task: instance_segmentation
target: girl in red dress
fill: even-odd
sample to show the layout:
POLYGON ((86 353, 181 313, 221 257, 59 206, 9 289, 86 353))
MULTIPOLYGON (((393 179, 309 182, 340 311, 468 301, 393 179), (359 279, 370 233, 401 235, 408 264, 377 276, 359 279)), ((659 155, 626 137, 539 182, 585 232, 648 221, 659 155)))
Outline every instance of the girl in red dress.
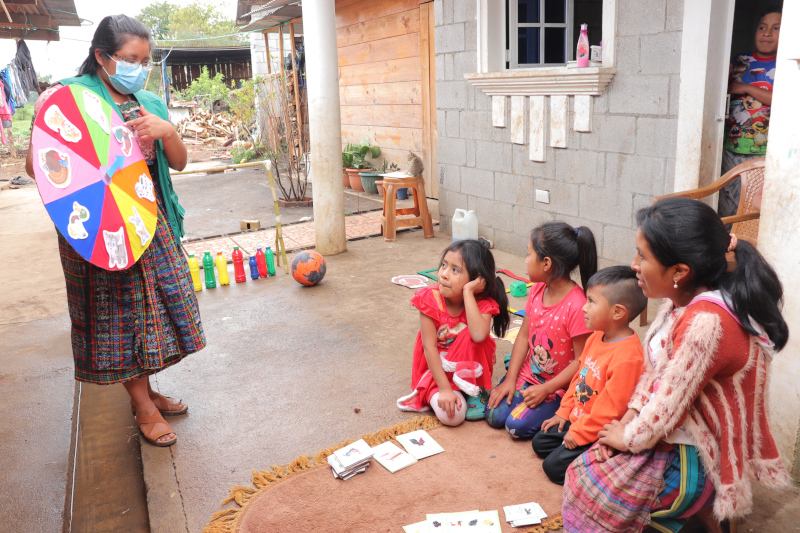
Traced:
MULTIPOLYGON (((438 285, 418 290, 410 302, 420 311, 421 329, 417 336, 413 357, 412 384, 413 392, 397 400, 398 407, 405 411, 426 411, 432 408, 442 424, 454 426, 461 424, 466 419, 468 403, 480 406, 479 396, 481 392, 492 387, 492 373, 495 361, 495 341, 490 335, 490 329, 500 338, 506 333, 510 320, 504 284, 495 274, 495 262, 490 250, 476 240, 461 240, 452 244, 444 251, 438 273, 438 285)), ((482 411, 475 418, 483 418, 482 411)))

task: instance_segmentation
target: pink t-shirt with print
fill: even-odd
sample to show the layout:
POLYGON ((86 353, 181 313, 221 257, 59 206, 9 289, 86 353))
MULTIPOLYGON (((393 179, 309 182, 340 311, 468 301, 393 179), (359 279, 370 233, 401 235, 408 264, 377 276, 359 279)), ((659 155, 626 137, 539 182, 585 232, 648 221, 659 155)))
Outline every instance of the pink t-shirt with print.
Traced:
POLYGON ((521 386, 523 381, 533 384, 537 384, 548 381, 556 376, 575 359, 572 338, 593 332, 586 327, 582 309, 586 302, 586 298, 581 287, 577 285, 559 302, 551 306, 544 306, 543 295, 547 284, 538 283, 533 285, 525 309, 526 315, 529 319, 529 352, 519 372, 517 383, 517 389, 521 386))

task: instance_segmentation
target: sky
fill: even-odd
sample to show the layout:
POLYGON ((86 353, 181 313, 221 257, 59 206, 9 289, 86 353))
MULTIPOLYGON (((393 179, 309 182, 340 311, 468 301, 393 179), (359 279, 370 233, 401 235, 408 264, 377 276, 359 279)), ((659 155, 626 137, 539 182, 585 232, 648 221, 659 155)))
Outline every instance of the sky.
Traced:
MULTIPOLYGON (((82 27, 61 26, 60 31, 61 40, 48 43, 47 41, 25 41, 31 52, 34 67, 40 75, 52 74, 54 81, 75 75, 76 70, 88 54, 90 43, 97 25, 105 16, 120 14, 119 6, 124 3, 111 0, 74 0, 78 17, 87 20, 82 27)), ((0 39, 0 68, 12 59, 16 50, 16 42, 11 39, 0 39)), ((130 16, 136 16, 145 7, 155 2, 151 0, 125 0, 124 5, 128 7, 123 13, 130 16)), ((220 5, 225 15, 233 19, 236 14, 237 0, 218 0, 213 3, 220 5)), ((169 0, 173 5, 188 5, 192 0, 169 0)))

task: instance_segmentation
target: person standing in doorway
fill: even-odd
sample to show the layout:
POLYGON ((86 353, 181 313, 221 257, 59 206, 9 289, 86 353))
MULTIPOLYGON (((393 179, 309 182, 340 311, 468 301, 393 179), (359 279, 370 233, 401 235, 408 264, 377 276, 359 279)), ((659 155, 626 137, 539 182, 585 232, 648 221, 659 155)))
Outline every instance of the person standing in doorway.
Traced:
MULTIPOLYGON (((723 175, 738 165, 753 158, 764 157, 766 153, 775 69, 782 13, 779 5, 764 10, 758 24, 755 35, 755 51, 750 54, 743 54, 736 57, 731 64, 729 93, 731 98, 728 118, 726 122, 721 171, 723 175)), ((722 189, 719 196, 718 213, 722 217, 735 215, 738 208, 741 189, 741 181, 738 177, 722 189)))

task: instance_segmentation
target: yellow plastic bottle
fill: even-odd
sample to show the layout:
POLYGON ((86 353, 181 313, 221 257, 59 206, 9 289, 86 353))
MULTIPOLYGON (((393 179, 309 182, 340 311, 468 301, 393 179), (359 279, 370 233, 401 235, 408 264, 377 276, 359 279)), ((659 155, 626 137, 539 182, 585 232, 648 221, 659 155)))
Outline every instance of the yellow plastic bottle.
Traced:
POLYGON ((220 285, 229 285, 230 281, 229 275, 227 269, 227 261, 222 254, 222 252, 218 252, 218 256, 215 260, 220 285))
POLYGON ((200 278, 199 269, 199 265, 198 261, 195 256, 190 254, 188 261, 189 266, 194 289, 197 293, 202 290, 202 286, 200 278))

